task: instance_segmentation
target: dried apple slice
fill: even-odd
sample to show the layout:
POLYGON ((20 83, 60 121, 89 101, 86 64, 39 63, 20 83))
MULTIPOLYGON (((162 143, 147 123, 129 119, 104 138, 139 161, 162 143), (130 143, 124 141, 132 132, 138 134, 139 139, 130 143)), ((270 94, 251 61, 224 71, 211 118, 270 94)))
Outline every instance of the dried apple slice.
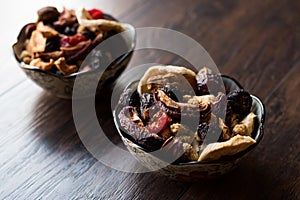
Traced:
POLYGON ((159 66, 154 66, 148 69, 143 76, 140 81, 137 89, 139 94, 145 93, 146 92, 150 92, 153 90, 157 89, 157 87, 161 86, 171 85, 172 87, 176 87, 180 90, 182 91, 186 90, 190 91, 190 88, 195 88, 196 86, 196 73, 191 70, 184 67, 174 66, 169 65, 167 66, 163 66, 157 65, 159 66), (189 88, 186 88, 185 89, 186 84, 184 84, 184 80, 183 79, 187 80, 189 85, 188 84, 189 88))
POLYGON ((207 145, 202 152, 199 157, 198 162, 207 161, 211 161, 220 159, 223 156, 233 155, 242 151, 246 149, 250 146, 257 142, 256 141, 250 137, 246 136, 237 135, 224 142, 220 142, 212 143, 207 145))

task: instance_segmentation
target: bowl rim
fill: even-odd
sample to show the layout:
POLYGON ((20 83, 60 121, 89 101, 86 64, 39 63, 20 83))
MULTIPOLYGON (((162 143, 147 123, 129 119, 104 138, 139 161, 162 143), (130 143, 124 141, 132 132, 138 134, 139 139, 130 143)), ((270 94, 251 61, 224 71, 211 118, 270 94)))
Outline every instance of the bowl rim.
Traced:
MULTIPOLYGON (((264 135, 265 110, 265 106, 264 104, 260 99, 260 98, 254 95, 250 94, 251 98, 255 101, 259 107, 261 111, 261 118, 258 122, 255 139, 254 137, 253 139, 257 142, 250 146, 246 149, 233 155, 225 156, 220 159, 211 161, 200 161, 202 162, 194 161, 186 162, 174 163, 170 163, 171 166, 189 166, 215 164, 225 164, 229 162, 235 161, 242 158, 243 157, 251 151, 259 144, 262 139, 264 135)), ((144 152, 145 153, 150 153, 147 150, 137 144, 128 137, 126 137, 118 125, 117 113, 116 112, 118 109, 118 104, 113 111, 113 115, 115 126, 123 142, 124 142, 124 140, 128 142, 136 148, 144 152)), ((237 87, 239 89, 244 89, 239 82, 235 79, 227 75, 221 75, 221 76, 223 80, 226 79, 233 82, 237 87)), ((129 82, 129 84, 124 87, 127 88, 130 84, 129 82)), ((155 157, 159 160, 161 158, 155 157)), ((126 143, 125 146, 127 147, 126 143)))
MULTIPOLYGON (((73 73, 69 75, 63 76, 65 75, 58 75, 54 73, 40 69, 40 68, 26 64, 18 58, 16 51, 18 45, 20 45, 24 42, 25 36, 25 30, 27 26, 31 24, 35 24, 34 22, 30 22, 30 23, 25 24, 21 29, 17 37, 17 41, 12 45, 12 52, 21 69, 25 70, 34 71, 56 77, 62 79, 71 79, 77 77, 79 74, 79 76, 87 74, 92 74, 98 71, 98 69, 93 70, 89 71, 85 71, 73 73)), ((125 28, 125 32, 127 31, 131 31, 133 35, 132 35, 133 40, 131 42, 130 46, 130 50, 125 54, 113 61, 113 66, 117 65, 121 63, 134 51, 136 44, 136 30, 134 26, 128 23, 119 23, 125 28)), ((104 13, 105 18, 114 20, 118 22, 118 20, 111 15, 106 13, 104 13)))

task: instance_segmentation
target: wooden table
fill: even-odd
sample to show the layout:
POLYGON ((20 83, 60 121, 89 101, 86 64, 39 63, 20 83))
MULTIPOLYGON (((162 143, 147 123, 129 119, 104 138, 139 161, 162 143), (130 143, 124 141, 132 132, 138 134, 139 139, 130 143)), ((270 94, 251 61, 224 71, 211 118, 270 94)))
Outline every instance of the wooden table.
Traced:
MULTIPOLYGON (((0 56, 0 114, 0 199, 220 199, 300 199, 300 194, 300 57, 300 1, 255 0, 251 1, 167 0, 140 0, 86 1, 53 1, 23 1, 11 0, 1 4, 1 22, 2 26, 0 56), (234 77, 251 93, 256 95, 262 99, 266 107, 265 135, 262 141, 240 164, 234 172, 212 181, 201 181, 197 183, 177 183, 154 173, 134 174, 117 171, 100 163, 86 150, 78 136, 73 122, 71 101, 58 99, 45 92, 28 79, 18 67, 12 55, 11 45, 15 42, 18 32, 23 25, 36 19, 36 10, 45 5, 63 6, 75 8, 80 6, 101 8, 106 12, 111 13, 121 21, 133 24, 136 27, 163 27, 179 31, 193 38, 207 49, 222 73, 234 77)), ((143 51, 135 53, 129 67, 150 62, 172 63, 177 61, 166 56, 158 57, 143 51)))

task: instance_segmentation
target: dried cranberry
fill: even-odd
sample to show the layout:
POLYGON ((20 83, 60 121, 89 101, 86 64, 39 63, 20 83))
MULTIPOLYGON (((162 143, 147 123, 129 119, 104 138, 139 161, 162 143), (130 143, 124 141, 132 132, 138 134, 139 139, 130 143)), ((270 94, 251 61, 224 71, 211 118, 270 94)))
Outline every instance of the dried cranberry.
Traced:
POLYGON ((171 121, 171 118, 163 112, 161 111, 159 111, 150 119, 148 129, 150 133, 158 133, 164 130, 171 121))
POLYGON ((88 12, 93 19, 103 19, 103 12, 101 10, 97 9, 93 8, 95 9, 92 9, 88 10, 88 12))
POLYGON ((60 46, 63 47, 69 47, 77 45, 79 42, 86 41, 86 37, 84 35, 80 34, 77 34, 73 36, 65 36, 60 39, 60 46))

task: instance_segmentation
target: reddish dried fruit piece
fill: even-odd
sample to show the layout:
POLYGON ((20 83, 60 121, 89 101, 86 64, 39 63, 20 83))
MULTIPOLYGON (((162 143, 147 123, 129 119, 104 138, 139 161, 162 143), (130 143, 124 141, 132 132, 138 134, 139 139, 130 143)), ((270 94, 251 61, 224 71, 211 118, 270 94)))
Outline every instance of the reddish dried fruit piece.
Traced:
POLYGON ((77 45, 79 42, 86 41, 86 37, 84 35, 80 34, 77 34, 73 36, 65 36, 61 38, 60 42, 60 46, 63 47, 69 47, 77 45))
POLYGON ((144 148, 150 151, 154 151, 159 149, 165 141, 162 137, 158 136, 157 134, 151 133, 149 131, 146 127, 142 126, 140 126, 131 120, 132 113, 134 107, 130 106, 126 106, 121 109, 121 110, 118 115, 120 126, 123 127, 123 130, 126 130, 125 134, 127 134, 135 140, 137 144, 141 145, 144 148))
POLYGON ((148 128, 149 132, 154 133, 158 133, 162 131, 167 128, 167 125, 173 120, 170 117, 163 112, 161 111, 159 111, 150 119, 148 128))
POLYGON ((93 8, 93 9, 88 10, 88 12, 93 19, 103 19, 103 12, 101 10, 93 8))

